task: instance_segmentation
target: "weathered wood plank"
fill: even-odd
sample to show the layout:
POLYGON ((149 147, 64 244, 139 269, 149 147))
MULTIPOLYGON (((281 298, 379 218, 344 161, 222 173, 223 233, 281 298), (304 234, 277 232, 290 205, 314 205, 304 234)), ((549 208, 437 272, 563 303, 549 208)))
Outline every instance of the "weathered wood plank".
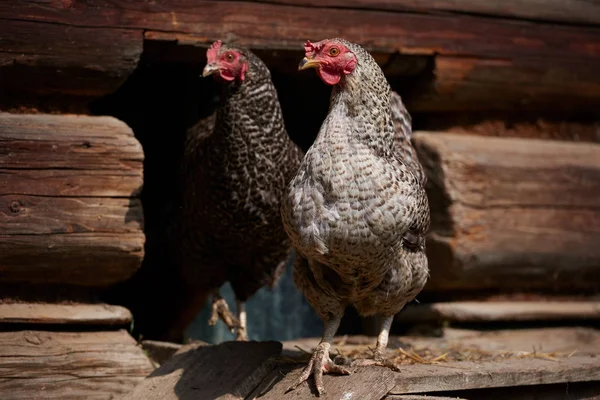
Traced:
MULTIPOLYGON (((461 357, 473 362, 469 353, 476 357, 483 355, 484 360, 491 355, 506 352, 513 354, 539 352, 549 353, 594 355, 600 354, 600 331, 592 328, 553 327, 510 330, 505 329, 484 331, 470 329, 442 328, 442 337, 410 336, 391 336, 387 351, 390 357, 396 356, 398 348, 409 349, 426 349, 431 353, 430 358, 446 353, 453 349, 460 353, 467 351, 466 355, 461 357)), ((349 354, 358 349, 363 353, 370 353, 367 348, 372 348, 376 341, 376 337, 358 335, 350 336, 336 337, 332 343, 332 354, 349 354)), ((298 347, 310 353, 318 344, 321 338, 307 338, 283 342, 283 354, 293 356, 298 353, 298 347)), ((454 362, 453 356, 449 354, 450 362, 454 362)))
POLYGON ((102 286, 129 278, 141 265, 145 238, 143 232, 143 212, 139 197, 143 181, 143 150, 128 126, 115 118, 66 115, 33 115, 0 113, 0 269, 2 282, 16 282, 70 284, 102 286))
POLYGON ((540 58, 545 57, 569 58, 578 56, 588 59, 599 59, 597 30, 593 28, 552 25, 548 27, 534 23, 497 20, 467 16, 429 15, 414 13, 392 13, 377 10, 299 7, 277 4, 240 1, 233 2, 180 0, 164 4, 135 1, 116 3, 104 0, 95 2, 93 7, 83 6, 71 8, 65 12, 63 3, 53 0, 31 3, 10 0, 0 4, 0 18, 10 20, 29 20, 70 25, 84 21, 88 28, 114 27, 124 29, 142 29, 196 35, 199 43, 209 44, 214 38, 237 38, 240 44, 260 48, 296 49, 305 40, 340 36, 363 43, 371 50, 406 51, 410 53, 456 55, 476 55, 482 57, 511 57, 522 56, 540 58))
MULTIPOLYGON (((432 393, 446 391, 475 389, 480 388, 535 385, 568 382, 580 382, 600 380, 600 365, 597 361, 597 357, 587 356, 575 356, 557 361, 552 361, 534 358, 506 360, 499 362, 474 362, 466 361, 437 365, 417 364, 404 367, 399 373, 381 367, 358 368, 353 375, 347 376, 325 375, 324 380, 325 389, 333 388, 322 399, 339 399, 345 393, 353 393, 342 388, 358 388, 361 383, 359 378, 364 374, 383 375, 392 374, 395 380, 395 386, 386 394, 393 395, 416 393, 432 393)), ((260 399, 271 400, 284 398, 285 392, 301 372, 302 366, 289 373, 260 399)), ((306 383, 296 388, 294 398, 302 400, 312 398, 311 388, 306 383)))
POLYGON ((124 330, 109 332, 54 332, 34 331, 0 332, 0 397, 4 399, 33 399, 37 398, 54 399, 110 399, 128 392, 147 375, 152 372, 153 368, 151 363, 134 341, 124 330))
POLYGON ((428 289, 538 288, 543 287, 556 289, 595 288, 600 277, 600 211, 597 200, 600 195, 600 145, 524 139, 484 138, 466 135, 429 133, 421 132, 414 136, 419 157, 429 172, 428 192, 432 209, 432 228, 428 245, 431 273, 428 289))
POLYGON ((132 317, 130 311, 123 307, 104 304, 61 304, 39 303, 0 303, 0 323, 5 324, 57 324, 80 325, 123 325, 131 323, 132 317))
POLYGON ((0 210, 10 210, 0 214, 0 224, 4 234, 10 235, 31 234, 50 234, 83 233, 135 233, 140 232, 143 213, 139 199, 119 198, 91 198, 87 197, 71 198, 7 195, 9 196, 0 196, 0 210))
POLYGON ((272 369, 274 365, 273 357, 279 356, 281 349, 281 344, 277 342, 227 342, 216 346, 192 346, 180 351, 155 371, 141 383, 130 393, 123 397, 123 400, 151 399, 170 400, 203 399, 245 399, 272 369))
POLYGON ((76 233, 62 234, 0 235, 0 276, 3 282, 21 282, 51 284, 63 284, 93 286, 106 286, 126 279, 133 275, 139 268, 143 259, 145 235, 141 232, 115 235, 115 233, 76 233))
MULTIPOLYGON (((27 77, 27 79, 19 79, 18 89, 23 92, 69 95, 81 97, 94 97, 104 95, 115 91, 136 67, 143 48, 143 35, 140 31, 110 27, 100 28, 86 27, 73 21, 69 26, 37 22, 32 18, 20 18, 15 15, 5 15, 2 19, 0 31, 3 39, 0 45, 0 73, 4 77, 0 82, 0 91, 16 91, 16 86, 12 79, 27 77)), ((70 13, 63 9, 58 12, 70 13)))
POLYGON ((479 111, 502 110, 506 111, 533 110, 546 111, 550 109, 556 109, 577 111, 590 105, 600 106, 598 95, 600 91, 600 82, 597 77, 595 64, 588 64, 573 59, 566 62, 549 65, 544 59, 488 59, 476 57, 458 57, 441 55, 435 57, 435 79, 428 85, 421 85, 403 97, 412 111, 422 112, 475 110, 479 111))
POLYGON ((337 0, 274 0, 275 3, 294 5, 305 5, 313 7, 328 7, 353 8, 398 11, 408 11, 429 13, 436 12, 444 12, 456 14, 480 14, 492 17, 506 17, 510 18, 600 25, 600 4, 583 0, 506 0, 501 3, 491 2, 482 2, 475 0, 444 0, 432 2, 425 0, 351 0, 347 1, 337 0))
POLYGON ((150 359, 158 366, 164 363, 169 359, 177 352, 182 349, 183 345, 176 343, 162 341, 148 340, 142 340, 141 343, 142 347, 150 359))
POLYGON ((525 321, 579 320, 600 320, 600 301, 584 301, 562 302, 553 301, 535 302, 526 301, 486 302, 465 302, 452 302, 412 305, 396 316, 396 321, 403 322, 445 321, 445 320, 458 322, 525 321))

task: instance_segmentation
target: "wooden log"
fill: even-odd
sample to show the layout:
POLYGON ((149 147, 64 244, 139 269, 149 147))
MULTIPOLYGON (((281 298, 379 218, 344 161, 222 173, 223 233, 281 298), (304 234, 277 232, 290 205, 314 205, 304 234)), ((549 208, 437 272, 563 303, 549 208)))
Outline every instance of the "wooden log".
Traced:
POLYGON ((276 3, 317 7, 357 8, 362 9, 421 12, 426 13, 443 12, 455 14, 479 14, 494 17, 503 17, 519 19, 561 22, 600 25, 600 4, 583 0, 552 0, 548 1, 542 0, 506 0, 501 3, 489 2, 480 2, 476 0, 444 0, 432 2, 425 0, 381 0, 377 1, 367 0, 351 0, 347 1, 339 0, 273 0, 276 3))
POLYGON ((133 339, 124 330, 107 332, 56 332, 32 331, 0 332, 0 399, 35 399, 39 398, 60 399, 110 399, 128 392, 147 375, 153 371, 152 365, 133 339))
POLYGON ((419 132, 415 136, 415 144, 421 160, 428 172, 428 193, 432 210, 432 225, 428 246, 431 274, 428 290, 469 289, 514 289, 537 288, 577 291, 581 289, 594 290, 600 281, 600 211, 597 200, 600 195, 600 149, 599 145, 524 139, 486 138, 467 135, 419 132))
POLYGON ((0 303, 0 324, 25 324, 64 325, 125 325, 131 323, 132 317, 130 311, 123 307, 104 304, 60 304, 38 303, 0 303))
POLYGON ((3 282, 74 284, 102 286, 127 279, 139 268, 143 255, 144 240, 142 207, 138 197, 142 184, 143 152, 139 143, 125 124, 113 118, 105 117, 42 115, 15 115, 0 113, 0 277, 3 282))
POLYGON ((209 399, 222 400, 245 399, 252 391, 273 368, 274 364, 273 358, 279 355, 281 351, 281 344, 277 342, 226 342, 216 346, 192 346, 180 351, 136 387, 133 391, 122 398, 123 400, 154 399, 166 400, 209 399))
MULTIPOLYGON (((564 112, 577 112, 592 106, 599 108, 600 81, 596 77, 596 65, 569 59, 568 63, 558 63, 550 65, 542 59, 525 60, 521 59, 489 59, 470 57, 440 56, 435 57, 434 79, 429 85, 418 85, 403 97, 412 112, 461 111, 465 110, 484 111, 520 111, 524 109, 545 112, 552 109, 559 109, 564 112)), ((402 89, 402 83, 398 83, 398 89, 402 89)))
POLYGON ((536 302, 526 301, 486 302, 476 302, 464 301, 462 302, 453 302, 411 305, 396 317, 396 322, 435 322, 444 321, 467 322, 528 321, 555 321, 566 320, 570 321, 595 320, 600 320, 600 301, 584 301, 562 302, 552 301, 536 302))
MULTIPOLYGON (((423 2, 370 2, 358 0, 342 6, 339 0, 320 3, 308 0, 285 0, 271 3, 246 1, 233 2, 180 0, 163 4, 133 0, 121 4, 105 0, 94 2, 94 6, 48 0, 32 3, 10 0, 0 3, 1 35, 9 39, 3 51, 4 74, 17 79, 20 72, 12 72, 24 62, 53 71, 60 68, 65 77, 81 69, 122 76, 129 73, 139 57, 141 35, 148 41, 167 40, 205 46, 218 37, 256 49, 289 50, 301 55, 301 42, 339 36, 361 43, 371 52, 441 56, 433 75, 440 78, 440 87, 435 82, 416 98, 405 97, 413 110, 487 108, 511 109, 517 106, 558 109, 597 110, 600 78, 593 72, 600 69, 598 6, 581 1, 570 4, 554 0, 550 7, 514 0, 509 5, 495 6, 478 5, 472 1, 427 3, 423 2), (45 34, 37 40, 24 39, 20 32, 34 30, 45 34), (556 20, 562 16, 564 24, 537 23, 530 20, 534 14, 545 20, 556 20), (50 55, 47 50, 53 43, 61 43, 50 55), (479 17, 473 14, 500 15, 504 18, 479 17), (507 84, 503 77, 515 77, 515 82, 507 84), (569 25, 575 21, 586 23, 582 26, 569 25), (451 8, 458 13, 443 12, 451 8)), ((90 95, 110 92, 111 88, 97 88, 76 78, 74 84, 57 79, 53 82, 40 82, 33 79, 25 81, 44 90, 90 95)), ((14 79, 4 79, 4 84, 10 86, 14 79)), ((20 76, 28 76, 36 72, 28 71, 20 76)))
MULTIPOLYGON (((77 24, 74 19, 68 26, 57 24, 51 24, 31 18, 21 18, 10 12, 3 16, 0 30, 2 37, 0 44, 0 74, 3 78, 0 82, 0 91, 17 92, 34 92, 40 94, 57 94, 84 97, 95 97, 114 92, 133 71, 136 67, 142 52, 143 40, 141 32, 135 30, 106 27, 102 28, 86 27, 85 23, 77 24), (18 86, 11 80, 24 77, 28 79, 19 79, 18 86)), ((56 11, 69 14, 64 8, 56 11)), ((22 93, 13 93, 20 97, 22 93)))

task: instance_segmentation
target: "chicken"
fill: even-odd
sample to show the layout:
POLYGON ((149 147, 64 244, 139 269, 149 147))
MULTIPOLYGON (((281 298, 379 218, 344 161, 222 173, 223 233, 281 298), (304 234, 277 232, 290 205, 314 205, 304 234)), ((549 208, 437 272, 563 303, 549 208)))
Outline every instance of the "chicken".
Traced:
POLYGON ((324 333, 308 364, 290 390, 314 375, 318 395, 324 393, 322 373, 351 373, 343 366, 333 363, 329 355, 330 344, 338 328, 346 307, 352 304, 362 316, 382 315, 382 322, 373 360, 355 360, 354 365, 386 365, 385 356, 389 332, 394 316, 421 291, 428 277, 428 266, 425 251, 425 241, 430 219, 429 205, 423 185, 424 175, 410 143, 410 120, 403 106, 392 115, 390 87, 382 71, 371 56, 360 46, 341 39, 330 39, 305 45, 306 57, 301 61, 299 69, 316 68, 318 76, 327 84, 333 86, 328 114, 313 145, 307 152, 297 173, 286 189, 281 210, 285 228, 295 249, 294 280, 325 324, 324 333), (401 122, 395 135, 394 117, 401 122))
POLYGON ((290 242, 284 231, 279 211, 284 190, 301 162, 302 152, 287 135, 277 94, 269 71, 263 62, 247 49, 228 46, 217 40, 207 51, 207 63, 202 74, 205 78, 212 74, 222 87, 221 102, 214 117, 204 120, 191 130, 186 140, 182 170, 182 190, 176 225, 176 247, 183 278, 199 292, 209 291, 213 294, 212 313, 209 323, 214 325, 220 317, 231 330, 237 329, 236 340, 248 340, 245 301, 264 286, 274 286, 291 254, 290 242), (238 303, 238 316, 234 316, 218 290, 226 281, 230 282, 238 303))

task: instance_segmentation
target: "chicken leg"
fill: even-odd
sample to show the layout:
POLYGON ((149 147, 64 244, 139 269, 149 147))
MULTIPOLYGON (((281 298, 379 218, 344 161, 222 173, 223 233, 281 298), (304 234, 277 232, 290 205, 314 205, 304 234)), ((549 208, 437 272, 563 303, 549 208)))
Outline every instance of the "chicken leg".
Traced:
POLYGON ((308 364, 304 369, 297 380, 287 389, 286 393, 294 389, 309 378, 312 374, 314 378, 318 396, 322 396, 325 392, 323 382, 323 373, 333 373, 349 375, 351 371, 339 365, 334 364, 329 355, 329 350, 334 336, 341 322, 342 314, 335 315, 325 323, 324 333, 320 342, 316 348, 308 364))
POLYGON ((214 326, 217 322, 220 318, 230 330, 232 333, 235 329, 240 327, 240 321, 233 314, 230 310, 226 301, 220 294, 218 289, 212 293, 212 309, 211 316, 208 322, 209 326, 214 326))
POLYGON ((388 316, 383 319, 378 337, 373 359, 357 359, 351 362, 350 366, 382 366, 390 368, 394 370, 399 370, 391 361, 387 360, 385 356, 389 338, 389 334, 394 317, 394 315, 388 316))
POLYGON ((242 301, 238 300, 237 302, 237 306, 239 325, 236 335, 236 341, 247 341, 249 340, 247 332, 247 320, 246 303, 242 301))

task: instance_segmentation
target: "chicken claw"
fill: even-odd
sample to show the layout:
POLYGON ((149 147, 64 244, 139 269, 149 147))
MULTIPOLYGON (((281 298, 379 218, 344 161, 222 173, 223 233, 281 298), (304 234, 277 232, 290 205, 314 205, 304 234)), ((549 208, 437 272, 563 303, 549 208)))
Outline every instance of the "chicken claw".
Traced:
POLYGON ((302 383, 308 380, 308 378, 313 374, 318 396, 325 394, 323 382, 323 373, 333 373, 345 375, 349 375, 352 373, 349 370, 339 365, 334 364, 329 355, 329 343, 322 342, 316 348, 308 364, 304 369, 297 380, 286 390, 286 393, 295 389, 302 383))
POLYGON ((214 326, 220 318, 232 332, 240 326, 240 322, 230 310, 227 303, 224 298, 215 296, 213 299, 211 316, 208 322, 209 326, 214 326))

